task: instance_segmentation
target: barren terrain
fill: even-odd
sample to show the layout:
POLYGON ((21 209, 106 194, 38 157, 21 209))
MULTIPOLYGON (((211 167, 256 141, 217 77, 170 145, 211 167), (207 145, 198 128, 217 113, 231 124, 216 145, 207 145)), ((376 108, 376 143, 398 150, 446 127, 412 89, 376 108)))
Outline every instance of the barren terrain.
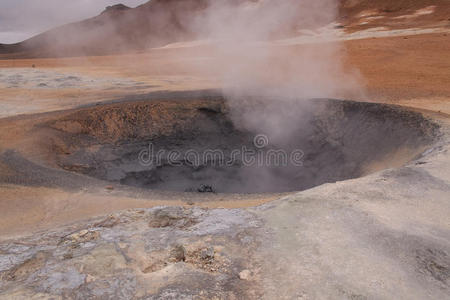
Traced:
POLYGON ((182 299, 244 299, 336 299, 444 299, 450 296, 450 24, 449 5, 442 1, 410 5, 407 10, 400 10, 390 1, 381 1, 386 7, 370 7, 370 1, 346 1, 339 27, 335 24, 319 31, 273 42, 274 66, 279 56, 313 50, 335 43, 344 55, 344 69, 357 74, 361 88, 357 93, 343 91, 332 98, 398 105, 423 117, 439 128, 434 141, 414 148, 399 149, 389 157, 371 162, 364 177, 329 183, 301 192, 257 195, 182 193, 136 189, 59 169, 57 164, 51 165, 41 146, 52 144, 55 151, 69 152, 45 126, 49 121, 82 109, 108 104, 179 100, 194 96, 204 101, 221 89, 221 79, 216 70, 221 64, 210 41, 176 43, 131 54, 58 58, 0 59, 0 249, 0 299, 91 299, 182 299), (367 5, 367 12, 352 7, 351 2, 367 5))

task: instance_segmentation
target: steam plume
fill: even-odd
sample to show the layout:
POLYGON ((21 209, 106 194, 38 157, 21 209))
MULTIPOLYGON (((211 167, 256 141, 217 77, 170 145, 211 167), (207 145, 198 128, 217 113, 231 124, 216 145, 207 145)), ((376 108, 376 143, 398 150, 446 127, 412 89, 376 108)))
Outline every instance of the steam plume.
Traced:
POLYGON ((360 92, 357 76, 344 72, 342 65, 343 53, 340 44, 325 41, 319 44, 284 47, 279 45, 274 41, 298 34, 298 30, 303 29, 315 30, 333 22, 337 15, 337 0, 285 0, 281 1, 265 0, 255 0, 253 1, 214 1, 197 21, 197 30, 203 36, 214 41, 218 64, 211 66, 221 76, 226 96, 236 124, 250 130, 271 135, 275 139, 287 139, 292 135, 290 123, 297 122, 304 110, 298 102, 302 99, 340 97, 360 92))

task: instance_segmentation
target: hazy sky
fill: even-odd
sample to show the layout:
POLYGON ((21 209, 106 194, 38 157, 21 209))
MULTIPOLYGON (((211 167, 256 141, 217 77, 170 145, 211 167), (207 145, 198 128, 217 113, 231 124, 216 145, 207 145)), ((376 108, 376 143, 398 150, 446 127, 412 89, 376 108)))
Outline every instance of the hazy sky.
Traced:
POLYGON ((122 3, 130 7, 134 7, 148 1, 149 0, 0 0, 0 43, 13 43, 21 41, 53 27, 95 16, 102 12, 106 6, 122 3))

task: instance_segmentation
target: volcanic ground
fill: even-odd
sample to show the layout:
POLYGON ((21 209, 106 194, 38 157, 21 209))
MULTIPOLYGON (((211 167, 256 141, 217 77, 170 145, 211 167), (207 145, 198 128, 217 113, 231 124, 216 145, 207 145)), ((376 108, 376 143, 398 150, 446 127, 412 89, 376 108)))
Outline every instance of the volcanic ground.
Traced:
MULTIPOLYGON (((360 70, 365 92, 357 95, 342 93, 330 99, 299 99, 289 102, 288 112, 302 116, 289 124, 290 142, 280 142, 268 133, 246 130, 236 125, 220 85, 205 63, 214 61, 209 46, 201 42, 174 44, 137 54, 64 58, 0 59, 0 299, 406 299, 448 299, 450 294, 450 49, 448 25, 440 10, 424 5, 407 11, 372 9, 362 15, 352 14, 352 5, 346 8, 351 16, 341 22, 347 27, 338 39, 347 55, 344 68, 360 70), (234 158, 232 165, 223 164, 234 150, 243 146, 266 155, 270 150, 283 150, 286 154, 301 149, 301 163, 262 168, 234 158), (141 155, 150 146, 179 153, 170 165, 166 157, 158 164, 144 164, 141 155), (187 152, 203 153, 209 149, 220 150, 222 157, 211 156, 206 165, 200 167, 188 159, 187 152), (269 138, 262 148, 255 141, 255 134, 263 134, 269 138)), ((317 33, 309 33, 297 38, 279 41, 279 46, 290 51, 305 51, 324 46, 314 42, 317 33)), ((334 25, 320 33, 327 36, 327 30, 342 30, 334 25)))

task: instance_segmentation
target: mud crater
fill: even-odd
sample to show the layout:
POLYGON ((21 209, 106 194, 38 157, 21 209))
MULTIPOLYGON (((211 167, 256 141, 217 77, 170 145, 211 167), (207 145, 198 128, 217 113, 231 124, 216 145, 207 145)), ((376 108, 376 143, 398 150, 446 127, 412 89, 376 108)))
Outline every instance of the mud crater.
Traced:
POLYGON ((52 132, 51 153, 57 153, 48 159, 52 164, 64 169, 108 181, 141 188, 185 192, 238 193, 273 193, 305 190, 322 184, 355 178, 386 168, 397 167, 416 158, 432 144, 438 133, 438 126, 418 113, 387 105, 323 99, 296 102, 288 123, 283 125, 289 133, 288 138, 281 139, 269 133, 246 130, 235 121, 223 98, 200 100, 168 100, 119 103, 80 109, 63 113, 46 123, 44 127, 52 132), (256 157, 262 154, 263 160, 248 162, 243 158, 242 149, 246 149, 256 157), (267 136, 267 142, 262 146, 255 143, 255 135, 267 136), (161 152, 165 153, 155 163, 154 157, 161 152), (204 155, 209 150, 214 150, 214 154, 204 155), (196 153, 198 160, 193 159, 192 153, 196 153), (172 157, 168 157, 168 153, 178 153, 172 157), (297 153, 294 161, 291 153, 297 153), (241 151, 241 155, 236 155, 236 150, 241 151))

